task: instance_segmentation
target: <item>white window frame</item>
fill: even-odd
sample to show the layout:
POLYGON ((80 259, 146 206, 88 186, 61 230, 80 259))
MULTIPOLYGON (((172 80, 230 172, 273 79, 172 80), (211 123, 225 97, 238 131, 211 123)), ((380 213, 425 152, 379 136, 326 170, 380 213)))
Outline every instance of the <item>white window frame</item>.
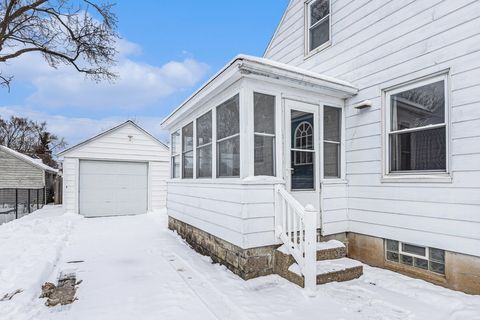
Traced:
POLYGON ((213 136, 214 127, 214 114, 213 116, 214 111, 213 109, 209 109, 209 110, 205 112, 201 115, 195 118, 194 135, 194 143, 195 147, 194 158, 195 168, 194 177, 200 179, 209 179, 213 178, 214 174, 213 169, 213 164, 215 156, 213 153, 213 143, 214 145, 213 136), (202 117, 209 113, 210 111, 211 115, 211 139, 209 143, 202 144, 198 144, 197 141, 197 128, 198 120, 202 117), (197 174, 199 169, 197 163, 198 158, 197 158, 199 153, 198 150, 208 146, 210 146, 211 152, 211 173, 210 177, 201 177, 197 174))
MULTIPOLYGON (((277 96, 274 94, 269 94, 261 92, 262 91, 253 90, 252 93, 253 105, 253 109, 252 113, 255 114, 255 109, 254 111, 255 106, 254 101, 255 94, 259 94, 271 96, 274 98, 274 133, 272 134, 267 133, 257 132, 253 129, 254 132, 252 145, 254 150, 253 152, 254 160, 252 167, 253 174, 255 177, 255 137, 258 136, 265 137, 269 137, 273 138, 273 157, 272 161, 273 171, 273 177, 277 177, 277 163, 276 165, 277 159, 277 139, 276 135, 277 127, 277 96)), ((255 118, 253 121, 253 128, 255 128, 255 118)))
POLYGON ((242 122, 241 120, 242 116, 241 109, 242 111, 241 104, 242 102, 240 93, 235 93, 228 98, 223 100, 213 108, 215 111, 215 128, 214 126, 215 134, 215 147, 216 145, 215 154, 215 164, 216 162, 215 170, 216 170, 214 174, 217 179, 238 179, 242 177, 242 140, 241 136, 242 126, 242 122), (239 124, 239 132, 230 136, 225 137, 220 139, 217 138, 217 128, 216 117, 218 112, 218 108, 222 105, 229 100, 233 98, 238 95, 238 106, 239 120, 238 118, 239 124), (240 150, 239 151, 239 176, 219 176, 219 156, 218 151, 219 147, 219 143, 239 137, 240 150))
POLYGON ((322 155, 322 180, 332 181, 335 180, 342 180, 344 176, 344 169, 343 162, 345 158, 344 149, 345 142, 343 141, 344 137, 344 108, 337 106, 324 104, 322 107, 322 113, 321 117, 322 125, 321 135, 322 141, 321 147, 322 155), (326 140, 324 137, 324 133, 323 131, 325 118, 324 117, 325 111, 325 107, 327 107, 339 109, 340 115, 340 126, 339 131, 340 137, 338 142, 336 141, 326 140), (339 176, 326 176, 324 168, 325 162, 325 152, 324 143, 336 144, 339 145, 339 153, 338 166, 339 176))
POLYGON ((382 182, 451 182, 450 167, 451 160, 450 132, 451 125, 450 120, 450 84, 448 70, 400 84, 383 90, 382 98, 384 107, 383 124, 383 173, 382 182), (422 131, 428 129, 440 128, 445 126, 446 136, 446 165, 445 170, 423 170, 401 171, 391 171, 390 154, 390 135, 394 133, 422 131), (391 96, 396 94, 440 81, 444 81, 445 109, 445 121, 441 124, 430 125, 417 128, 391 131, 391 96))
POLYGON ((170 164, 171 162, 170 169, 170 175, 171 179, 181 179, 182 177, 182 129, 178 129, 171 132, 170 137, 171 142, 170 143, 170 164), (174 177, 174 158, 176 157, 179 156, 180 162, 180 173, 178 177, 174 177), (178 133, 180 144, 177 148, 177 153, 173 154, 173 141, 172 136, 177 133, 178 133))
POLYGON ((310 165, 313 163, 313 159, 314 157, 312 155, 312 161, 310 162, 298 162, 297 157, 297 151, 300 152, 308 152, 313 153, 316 151, 313 149, 307 149, 299 148, 297 145, 297 130, 298 132, 300 126, 304 124, 306 124, 310 127, 311 131, 312 141, 312 146, 310 147, 314 148, 315 141, 314 140, 314 127, 307 121, 303 121, 299 123, 295 129, 294 137, 294 144, 295 148, 292 148, 291 151, 294 151, 294 164, 297 166, 306 165, 310 165))
POLYGON ((332 37, 332 0, 328 0, 329 2, 329 14, 317 22, 313 25, 311 25, 311 17, 310 13, 312 4, 316 2, 322 0, 306 0, 305 2, 304 17, 305 15, 304 23, 305 27, 304 31, 305 47, 305 58, 308 58, 317 53, 330 46, 332 37), (314 27, 323 22, 323 21, 329 17, 329 40, 316 48, 310 50, 310 30, 314 27))
POLYGON ((196 152, 195 143, 196 136, 195 131, 195 121, 190 121, 180 129, 181 135, 181 163, 180 161, 181 169, 181 178, 184 179, 194 179, 195 177, 195 169, 196 171, 195 165, 196 159, 195 150, 196 152), (192 150, 188 151, 184 151, 183 146, 184 148, 183 141, 183 129, 191 124, 192 126, 192 150), (192 177, 185 177, 184 172, 183 161, 184 163, 183 159, 186 153, 190 153, 188 152, 192 152, 192 168, 193 172, 192 173, 192 177))

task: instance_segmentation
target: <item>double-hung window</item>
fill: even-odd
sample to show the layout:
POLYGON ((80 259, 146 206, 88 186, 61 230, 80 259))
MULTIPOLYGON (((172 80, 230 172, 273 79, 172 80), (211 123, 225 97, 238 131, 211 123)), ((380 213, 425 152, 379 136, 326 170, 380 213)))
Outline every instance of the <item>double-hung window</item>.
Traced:
POLYGON ((180 178, 180 161, 181 153, 180 154, 181 147, 180 132, 179 130, 171 134, 171 177, 174 178, 180 178))
POLYGON ((238 94, 217 107, 216 112, 216 141, 217 153, 216 157, 217 169, 217 177, 240 177, 240 134, 239 111, 239 96, 238 94))
POLYGON ((326 45, 330 42, 330 0, 313 0, 306 3, 306 21, 307 25, 306 32, 306 49, 307 54, 326 45))
POLYGON ((182 128, 182 178, 193 178, 193 122, 192 122, 182 128))
POLYGON ((254 93, 254 175, 275 176, 275 96, 258 93, 254 93))
POLYGON ((324 142, 323 146, 324 150, 324 178, 340 178, 341 170, 340 171, 341 162, 340 164, 341 156, 341 114, 342 110, 340 108, 324 106, 324 142))
POLYGON ((396 89, 386 93, 386 99, 388 112, 387 129, 388 157, 389 161, 388 165, 389 173, 414 172, 447 172, 447 111, 446 76, 439 76, 411 85, 396 89))
POLYGON ((212 111, 210 111, 200 117, 196 121, 196 132, 197 146, 196 144, 197 177, 200 178, 212 178, 212 111))

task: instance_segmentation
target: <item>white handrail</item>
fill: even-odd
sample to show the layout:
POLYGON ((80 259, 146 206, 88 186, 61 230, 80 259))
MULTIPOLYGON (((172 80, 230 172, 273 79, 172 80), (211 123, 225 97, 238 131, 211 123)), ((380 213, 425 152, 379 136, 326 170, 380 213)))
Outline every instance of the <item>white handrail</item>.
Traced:
POLYGON ((316 221, 317 213, 311 205, 304 206, 299 202, 285 189, 283 185, 276 185, 275 191, 275 231, 276 235, 285 245, 289 253, 293 256, 300 268, 300 270, 304 276, 305 288, 314 291, 316 287, 316 221))

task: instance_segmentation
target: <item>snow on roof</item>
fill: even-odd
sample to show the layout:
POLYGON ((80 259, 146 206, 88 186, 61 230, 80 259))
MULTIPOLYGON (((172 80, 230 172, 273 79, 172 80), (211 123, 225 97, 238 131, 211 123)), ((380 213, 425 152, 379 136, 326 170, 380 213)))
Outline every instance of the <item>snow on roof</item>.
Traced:
POLYGON ((45 171, 53 172, 58 174, 58 170, 51 167, 45 164, 40 160, 42 159, 35 159, 29 156, 16 151, 5 146, 0 146, 0 150, 2 150, 7 153, 17 158, 34 166, 45 171))
POLYGON ((155 137, 144 129, 131 120, 128 120, 118 125, 98 134, 90 138, 71 147, 59 153, 58 156, 62 156, 71 151, 91 142, 91 141, 95 140, 112 132, 122 127, 127 124, 131 124, 132 125, 139 130, 152 138, 162 146, 166 148, 168 150, 169 147, 155 137))
POLYGON ((322 85, 339 88, 351 96, 358 92, 358 88, 348 82, 318 73, 272 60, 248 55, 240 54, 228 63, 218 72, 208 80, 179 106, 162 121, 162 126, 177 113, 181 109, 192 102, 201 92, 224 73, 229 68, 236 64, 242 67, 242 63, 252 65, 253 68, 258 68, 259 66, 271 68, 274 73, 282 72, 296 77, 304 81, 322 82, 322 85))

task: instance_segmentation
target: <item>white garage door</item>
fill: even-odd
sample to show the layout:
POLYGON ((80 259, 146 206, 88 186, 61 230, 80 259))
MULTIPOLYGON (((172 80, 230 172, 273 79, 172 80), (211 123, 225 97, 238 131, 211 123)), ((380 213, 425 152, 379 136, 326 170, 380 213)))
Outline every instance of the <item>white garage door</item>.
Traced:
POLYGON ((147 210, 147 163, 103 161, 92 161, 80 160, 80 197, 79 210, 80 214, 89 217, 144 214, 147 210))

